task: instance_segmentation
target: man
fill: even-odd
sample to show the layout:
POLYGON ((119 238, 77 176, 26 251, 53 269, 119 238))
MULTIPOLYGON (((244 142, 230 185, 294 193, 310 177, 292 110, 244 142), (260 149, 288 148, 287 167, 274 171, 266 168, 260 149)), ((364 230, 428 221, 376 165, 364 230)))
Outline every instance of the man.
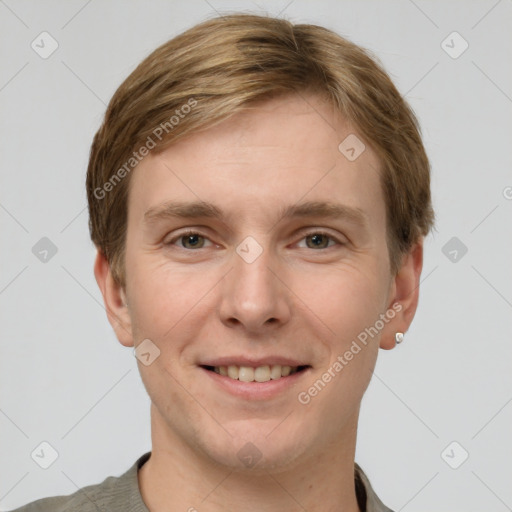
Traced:
POLYGON ((387 511, 354 459, 360 403, 370 381, 379 348, 392 350, 408 328, 417 309, 423 238, 432 226, 428 162, 413 114, 383 70, 365 51, 324 28, 251 15, 230 15, 206 21, 168 42, 149 55, 115 92, 92 146, 87 177, 91 237, 98 250, 94 270, 112 326, 121 344, 135 348, 142 379, 151 399, 152 452, 145 454, 123 475, 83 489, 70 496, 43 499, 17 510, 25 512, 58 510, 151 512, 243 510, 256 511, 387 511))

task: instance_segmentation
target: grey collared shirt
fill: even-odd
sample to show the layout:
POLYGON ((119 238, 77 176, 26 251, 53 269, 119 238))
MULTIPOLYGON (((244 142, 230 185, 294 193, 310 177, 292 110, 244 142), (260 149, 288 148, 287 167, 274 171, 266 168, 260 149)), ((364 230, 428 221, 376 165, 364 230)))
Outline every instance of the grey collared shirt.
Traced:
MULTIPOLYGON (((147 452, 138 459, 125 473, 118 477, 109 477, 99 484, 87 486, 70 495, 44 498, 25 505, 10 512, 149 512, 142 499, 138 483, 137 472, 150 457, 151 452, 147 452)), ((356 462, 355 467, 355 479, 356 493, 359 506, 362 512, 394 512, 385 506, 374 492, 368 478, 356 462)))

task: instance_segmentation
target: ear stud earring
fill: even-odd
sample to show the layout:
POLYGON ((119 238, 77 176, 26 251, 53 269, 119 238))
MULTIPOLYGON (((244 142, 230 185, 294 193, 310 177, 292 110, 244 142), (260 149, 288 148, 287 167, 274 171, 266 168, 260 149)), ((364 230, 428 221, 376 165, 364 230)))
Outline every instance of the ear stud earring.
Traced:
POLYGON ((404 334, 400 332, 397 332, 395 335, 395 340, 397 344, 399 344, 403 341, 404 337, 404 334))

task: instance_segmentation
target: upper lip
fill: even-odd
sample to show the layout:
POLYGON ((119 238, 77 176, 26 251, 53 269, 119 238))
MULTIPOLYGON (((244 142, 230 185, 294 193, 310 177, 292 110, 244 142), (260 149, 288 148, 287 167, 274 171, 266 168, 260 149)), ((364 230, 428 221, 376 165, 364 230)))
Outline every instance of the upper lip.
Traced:
POLYGON ((209 359, 201 362, 199 366, 211 366, 216 367, 233 365, 234 366, 238 366, 255 367, 277 365, 294 367, 303 366, 309 366, 309 364, 298 360, 280 356, 269 356, 261 358, 253 358, 245 356, 226 356, 221 358, 209 359))

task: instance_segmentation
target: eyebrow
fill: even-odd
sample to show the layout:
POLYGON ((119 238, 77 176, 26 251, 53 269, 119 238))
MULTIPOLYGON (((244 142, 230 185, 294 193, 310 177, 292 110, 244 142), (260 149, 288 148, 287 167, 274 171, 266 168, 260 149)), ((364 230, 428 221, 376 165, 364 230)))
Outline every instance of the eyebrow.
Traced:
POLYGON ((164 220, 174 218, 197 218, 201 217, 223 219, 223 212, 213 204, 200 201, 194 202, 168 202, 149 208, 144 214, 144 222, 150 224, 160 220, 164 220))
MULTIPOLYGON (((278 217, 279 221, 285 219, 312 217, 319 217, 329 219, 345 219, 353 223, 364 227, 367 223, 367 216, 360 208, 352 207, 336 203, 321 201, 310 201, 282 208, 278 217)), ((160 220, 166 220, 176 218, 212 218, 224 220, 226 216, 221 209, 211 203, 200 201, 192 202, 168 202, 149 208, 144 215, 144 222, 147 224, 152 224, 160 220)))

